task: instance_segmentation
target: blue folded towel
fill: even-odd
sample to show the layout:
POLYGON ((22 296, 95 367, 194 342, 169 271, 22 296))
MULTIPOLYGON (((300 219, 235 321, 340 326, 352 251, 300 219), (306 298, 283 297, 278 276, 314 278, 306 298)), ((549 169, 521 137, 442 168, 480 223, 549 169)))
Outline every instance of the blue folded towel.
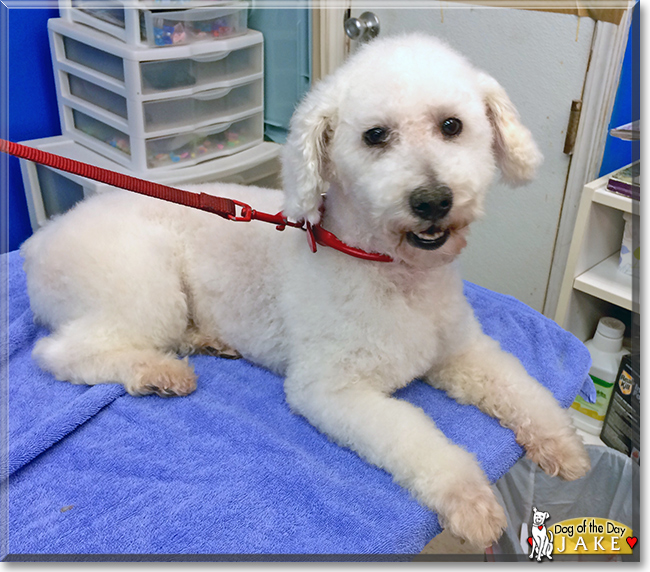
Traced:
MULTIPOLYGON (((202 355, 190 358, 199 376, 198 391, 185 398, 131 397, 118 385, 81 386, 57 381, 39 369, 29 356, 35 340, 47 333, 32 322, 19 255, 11 252, 2 262, 8 264, 9 320, 8 330, 9 494, 8 554, 416 554, 441 530, 436 515, 416 502, 383 471, 364 462, 354 453, 335 445, 302 418, 291 414, 284 398, 281 378, 244 360, 232 361, 202 355)), ((590 364, 589 354, 577 339, 519 301, 467 283, 465 292, 486 332, 521 360, 529 372, 552 391, 563 406, 568 406, 578 392, 591 401, 596 395, 587 374, 590 364)), ((422 407, 448 437, 474 453, 492 482, 504 474, 523 453, 511 432, 473 406, 463 406, 422 382, 415 381, 395 396, 422 407)))

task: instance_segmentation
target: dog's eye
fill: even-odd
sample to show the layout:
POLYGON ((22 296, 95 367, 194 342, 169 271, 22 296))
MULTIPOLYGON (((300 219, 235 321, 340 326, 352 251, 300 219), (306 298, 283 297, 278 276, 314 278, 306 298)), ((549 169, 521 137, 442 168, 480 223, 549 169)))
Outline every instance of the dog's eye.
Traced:
POLYGON ((388 140, 390 132, 388 128, 382 127, 375 127, 370 129, 363 134, 363 139, 367 146, 374 146, 381 145, 385 144, 388 140))
POLYGON ((462 122, 456 118, 452 117, 444 120, 441 125, 441 130, 445 135, 450 136, 455 136, 459 134, 462 130, 462 122))

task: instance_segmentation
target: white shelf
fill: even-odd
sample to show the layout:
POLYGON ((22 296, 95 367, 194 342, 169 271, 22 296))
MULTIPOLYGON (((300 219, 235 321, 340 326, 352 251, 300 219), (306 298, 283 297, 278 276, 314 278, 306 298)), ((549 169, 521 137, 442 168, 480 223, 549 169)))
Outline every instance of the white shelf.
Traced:
MULTIPOLYGON (((595 190, 592 200, 597 203, 625 212, 632 214, 633 212, 633 207, 636 201, 630 198, 609 191, 604 187, 600 187, 595 190)), ((638 204, 635 210, 638 212, 638 204)))
POLYGON ((574 288, 603 300, 615 304, 628 310, 633 310, 632 291, 632 277, 624 274, 618 271, 619 257, 619 253, 615 253, 574 279, 574 288))
POLYGON ((640 312, 638 299, 633 301, 633 278, 618 272, 618 263, 624 226, 624 213, 635 215, 635 224, 639 221, 639 202, 606 189, 612 173, 585 184, 576 218, 573 235, 555 314, 555 322, 583 341, 592 337, 600 317, 613 314, 629 323, 634 319, 632 314, 640 312), (631 312, 629 320, 625 317, 625 312, 631 312))

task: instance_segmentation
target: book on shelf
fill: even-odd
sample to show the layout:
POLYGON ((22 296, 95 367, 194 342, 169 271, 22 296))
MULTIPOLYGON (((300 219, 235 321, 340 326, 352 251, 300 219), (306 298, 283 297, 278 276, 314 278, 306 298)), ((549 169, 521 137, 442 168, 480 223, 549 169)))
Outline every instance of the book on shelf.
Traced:
POLYGON ((637 120, 630 123, 614 128, 610 130, 610 135, 611 135, 620 139, 630 141, 635 141, 640 140, 640 120, 637 120))
POLYGON ((640 200, 640 160, 639 160, 613 173, 610 177, 607 185, 607 189, 613 192, 636 200, 640 200))

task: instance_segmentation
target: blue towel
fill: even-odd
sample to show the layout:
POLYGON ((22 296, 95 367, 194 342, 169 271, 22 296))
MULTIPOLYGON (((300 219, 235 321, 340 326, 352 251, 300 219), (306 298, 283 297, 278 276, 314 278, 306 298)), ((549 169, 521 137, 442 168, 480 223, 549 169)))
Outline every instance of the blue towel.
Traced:
MULTIPOLYGON (((355 453, 334 444, 302 418, 291 414, 284 398, 282 378, 242 360, 232 361, 206 356, 190 358, 200 378, 197 391, 186 398, 131 397, 118 385, 83 386, 60 382, 40 370, 29 356, 35 340, 48 332, 33 324, 19 254, 11 253, 0 262, 8 265, 9 322, 7 334, 8 356, 9 484, 8 554, 24 554, 332 554, 399 555, 419 553, 428 541, 441 531, 436 514, 419 505, 404 489, 393 483, 389 474, 363 461, 355 453)), ((578 392, 592 401, 596 394, 587 374, 590 363, 589 353, 577 339, 519 301, 467 283, 465 292, 485 330, 522 361, 529 372, 552 391, 563 406, 568 406, 578 392)), ((474 453, 492 482, 504 474, 522 454, 512 432, 474 407, 459 405, 441 392, 417 380, 395 395, 423 408, 448 437, 474 453)))

